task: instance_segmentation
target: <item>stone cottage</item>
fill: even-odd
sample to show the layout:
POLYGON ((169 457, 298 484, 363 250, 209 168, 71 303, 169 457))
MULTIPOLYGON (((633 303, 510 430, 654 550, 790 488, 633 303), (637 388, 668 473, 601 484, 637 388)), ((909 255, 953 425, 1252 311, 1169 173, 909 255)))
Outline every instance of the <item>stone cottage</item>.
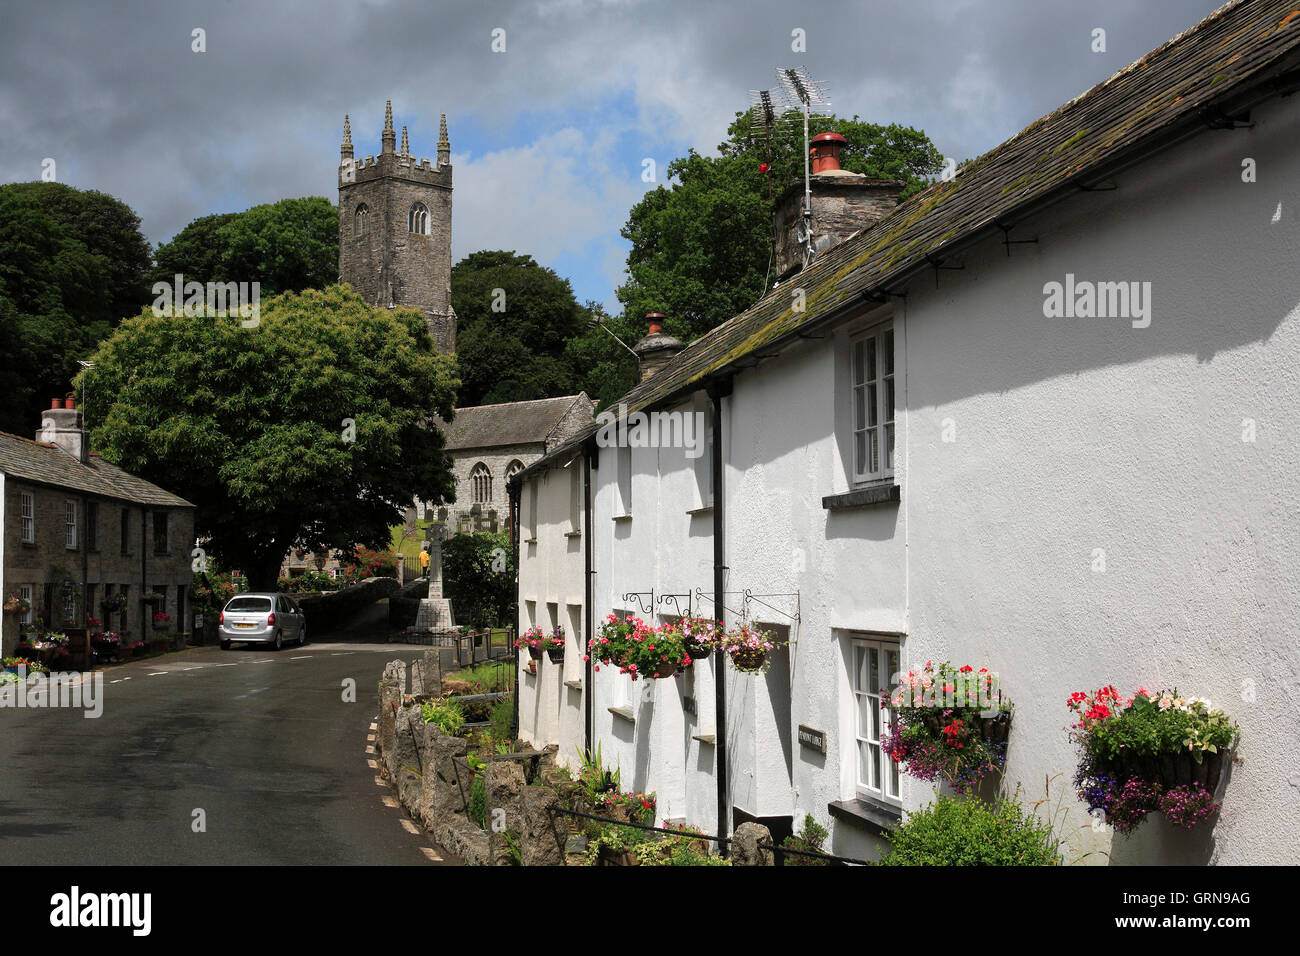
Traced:
POLYGON ((53 400, 34 441, 0 432, 0 596, 25 598, 29 610, 3 613, 3 653, 10 656, 23 626, 42 621, 50 630, 86 626, 87 617, 99 620, 103 630, 114 630, 138 640, 190 631, 191 550, 194 539, 194 505, 111 464, 89 450, 80 413, 71 397, 53 400), (121 598, 121 610, 109 611, 103 604, 108 598, 121 598), (164 613, 171 619, 155 628, 153 614, 164 613), (157 604, 143 601, 149 595, 160 595, 157 604))

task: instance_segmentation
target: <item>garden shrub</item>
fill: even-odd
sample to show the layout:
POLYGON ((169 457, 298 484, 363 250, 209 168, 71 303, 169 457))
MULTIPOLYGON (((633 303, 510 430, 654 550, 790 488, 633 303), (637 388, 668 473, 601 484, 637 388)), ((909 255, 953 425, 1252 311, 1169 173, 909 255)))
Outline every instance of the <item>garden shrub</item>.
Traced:
POLYGON ((513 552, 508 533, 479 533, 453 535, 442 543, 442 557, 444 592, 455 608, 457 619, 473 622, 475 627, 483 628, 508 626, 514 623, 512 611, 515 599, 515 572, 513 552), (504 571, 492 566, 503 554, 505 562, 504 571))
POLYGON ((467 810, 469 818, 477 824, 483 830, 487 830, 487 803, 485 782, 482 774, 476 774, 471 784, 467 810))
MULTIPOLYGON (((817 823, 809 813, 805 818, 802 828, 798 834, 786 838, 781 844, 782 848, 817 853, 824 852, 823 845, 828 835, 828 831, 817 823)), ((795 854, 790 854, 783 857, 782 866, 828 866, 828 861, 795 854)))
POLYGON ((1053 835, 1050 825, 1024 809, 1014 799, 998 801, 991 805, 976 799, 963 799, 941 796, 934 803, 907 815, 906 820, 890 831, 892 848, 878 863, 882 865, 940 865, 1042 866, 1059 864, 1058 841, 1053 835))

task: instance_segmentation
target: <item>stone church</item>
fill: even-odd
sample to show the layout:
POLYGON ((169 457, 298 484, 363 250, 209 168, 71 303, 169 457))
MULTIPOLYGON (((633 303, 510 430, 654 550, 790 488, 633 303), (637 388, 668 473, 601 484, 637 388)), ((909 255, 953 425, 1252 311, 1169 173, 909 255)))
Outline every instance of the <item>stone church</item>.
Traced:
MULTIPOLYGON (((355 158, 349 117, 345 116, 339 168, 339 276, 373 306, 408 306, 422 311, 439 352, 456 352, 457 319, 450 297, 453 174, 445 113, 441 117, 435 164, 411 154, 406 126, 402 127, 399 149, 390 100, 386 106, 380 155, 355 158)), ((591 421, 594 403, 584 394, 533 401, 458 409, 452 423, 436 422, 445 433, 457 483, 457 503, 447 506, 445 516, 455 528, 481 530, 505 527, 508 508, 505 480, 591 421)), ((432 517, 425 502, 415 502, 417 517, 432 517)))

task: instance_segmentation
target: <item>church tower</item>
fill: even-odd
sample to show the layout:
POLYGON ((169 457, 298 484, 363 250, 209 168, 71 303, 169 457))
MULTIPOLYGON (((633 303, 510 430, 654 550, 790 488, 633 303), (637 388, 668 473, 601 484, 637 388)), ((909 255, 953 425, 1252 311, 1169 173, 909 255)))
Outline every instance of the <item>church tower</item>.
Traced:
POLYGON ((436 165, 426 159, 417 160, 410 154, 406 127, 402 128, 400 153, 397 148, 390 100, 386 109, 380 156, 354 160, 349 117, 345 116, 339 173, 339 276, 372 306, 408 306, 423 311, 438 352, 453 353, 456 347, 456 318, 450 299, 452 192, 452 171, 445 113, 441 118, 436 165))

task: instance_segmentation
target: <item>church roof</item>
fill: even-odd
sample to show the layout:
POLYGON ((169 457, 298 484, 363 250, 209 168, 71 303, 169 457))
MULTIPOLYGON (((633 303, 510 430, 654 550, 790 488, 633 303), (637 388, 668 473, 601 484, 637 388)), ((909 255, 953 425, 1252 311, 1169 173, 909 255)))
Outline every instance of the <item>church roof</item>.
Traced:
POLYGON ((92 453, 85 464, 52 443, 39 442, 0 432, 0 469, 5 475, 39 484, 147 505, 174 507, 194 507, 191 503, 102 459, 98 454, 92 453))
MULTIPOLYGON (((1082 190, 1104 186, 1107 178, 1202 131, 1233 127, 1235 115, 1264 100, 1300 89, 1300 5, 1294 0, 1234 0, 1093 88, 1045 116, 960 170, 953 179, 938 182, 900 205, 882 219, 823 253, 792 282, 805 290, 803 310, 795 310, 787 283, 774 288, 753 306, 699 338, 617 401, 632 411, 675 403, 714 378, 752 367, 818 326, 858 313, 864 303, 881 303, 903 291, 908 281, 933 269, 953 253, 992 236, 1032 240, 1013 231, 1016 224, 1082 190)), ((599 430, 593 423, 525 471, 521 477, 544 468, 599 430)))
POLYGON ((560 428, 575 406, 586 406, 584 424, 590 421, 591 404, 585 393, 574 395, 545 399, 455 409, 454 420, 449 424, 437 418, 436 423, 446 436, 447 451, 523 444, 549 444, 568 437, 560 428))

